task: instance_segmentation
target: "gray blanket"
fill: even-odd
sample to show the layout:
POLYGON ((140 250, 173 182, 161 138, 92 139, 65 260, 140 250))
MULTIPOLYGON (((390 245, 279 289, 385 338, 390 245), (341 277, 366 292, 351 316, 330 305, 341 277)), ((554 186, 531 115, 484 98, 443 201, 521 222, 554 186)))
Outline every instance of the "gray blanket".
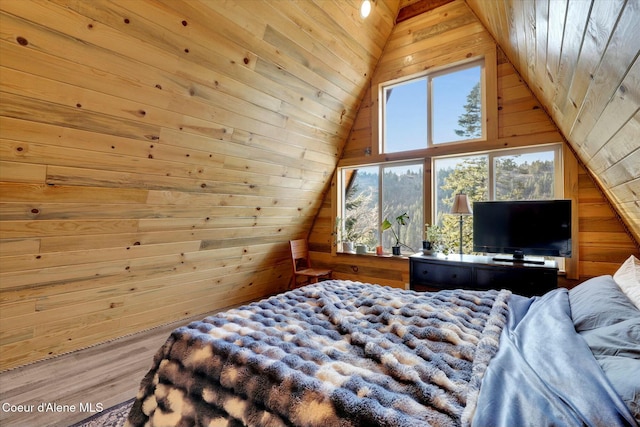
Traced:
POLYGON ((447 426, 468 425, 473 415, 482 377, 490 360, 497 350, 500 334, 506 322, 508 291, 476 291, 454 290, 435 293, 421 293, 347 281, 327 281, 288 292, 207 318, 176 330, 156 355, 152 368, 144 379, 128 420, 130 426, 210 425, 221 426, 447 426))
MULTIPOLYGON (((637 426, 630 411, 600 368, 587 343, 575 330, 571 315, 567 289, 560 288, 549 292, 540 297, 527 298, 514 294, 509 301, 508 321, 501 335, 499 349, 485 373, 472 425, 476 427, 539 427, 543 426, 564 427, 586 426, 597 427, 612 427, 637 426)), ((637 379, 639 373, 630 370, 626 374, 637 379)), ((632 333, 629 329, 629 345, 633 343, 632 333)))

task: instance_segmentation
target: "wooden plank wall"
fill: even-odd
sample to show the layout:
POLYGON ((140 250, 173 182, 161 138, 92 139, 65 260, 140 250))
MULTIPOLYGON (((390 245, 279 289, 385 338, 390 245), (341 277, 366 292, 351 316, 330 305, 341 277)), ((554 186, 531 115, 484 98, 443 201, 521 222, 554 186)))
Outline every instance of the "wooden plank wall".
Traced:
POLYGON ((358 0, 303 0, 287 2, 242 1, 124 0, 1 0, 0 15, 0 370, 283 290, 290 278, 288 239, 306 237, 319 208, 366 87, 394 23, 398 0, 378 1, 366 22, 359 17, 358 0))
MULTIPOLYGON (((389 45, 400 45, 404 47, 403 56, 394 61, 388 60, 389 56, 398 57, 397 52, 384 52, 372 82, 414 73, 418 67, 428 67, 443 61, 475 54, 492 39, 485 29, 477 30, 479 23, 464 2, 457 1, 397 25, 390 37, 389 45), (438 34, 425 40, 416 38, 416 34, 438 34), (433 53, 442 52, 440 58, 433 53)), ((611 274, 632 253, 640 256, 638 246, 622 225, 607 200, 598 190, 583 167, 577 161, 571 150, 565 149, 566 192, 565 196, 575 200, 578 212, 578 233, 577 258, 569 260, 572 277, 581 279, 602 274, 611 274)), ((457 144, 425 150, 418 154, 428 159, 432 156, 500 148, 516 147, 565 141, 553 122, 503 53, 498 49, 496 59, 497 83, 497 115, 498 125, 497 138, 478 144, 457 144)), ((408 281, 408 261, 399 259, 378 258, 374 256, 341 254, 331 256, 333 242, 330 236, 335 211, 330 194, 325 199, 311 234, 310 243, 314 249, 313 258, 317 264, 333 269, 339 278, 369 282, 380 282, 391 286, 406 287, 408 281)), ((377 106, 372 95, 372 101, 361 106, 341 159, 340 165, 353 165, 382 160, 364 153, 375 151, 376 138, 373 123, 377 106)), ((415 158, 417 152, 411 152, 411 158, 415 158)), ((369 90, 377 90, 375 86, 369 90)))
POLYGON ((640 249, 618 216, 610 201, 602 191, 591 175, 584 167, 580 167, 578 177, 578 205, 580 210, 579 221, 579 273, 581 278, 614 273, 623 261, 633 254, 640 259, 640 249))
POLYGON ((502 47, 510 60, 543 105, 586 168, 628 226, 636 242, 640 242, 640 36, 640 3, 636 0, 617 0, 499 1, 467 0, 469 5, 502 47))

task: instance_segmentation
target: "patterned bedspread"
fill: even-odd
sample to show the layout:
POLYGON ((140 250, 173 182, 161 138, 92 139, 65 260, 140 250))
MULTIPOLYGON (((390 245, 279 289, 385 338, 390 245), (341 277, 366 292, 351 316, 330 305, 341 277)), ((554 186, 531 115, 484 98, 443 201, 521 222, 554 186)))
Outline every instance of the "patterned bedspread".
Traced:
POLYGON ((221 426, 447 426, 468 425, 473 415, 482 377, 490 360, 497 350, 501 331, 506 323, 508 291, 475 291, 453 290, 434 293, 422 293, 354 282, 332 280, 304 287, 210 317, 175 330, 156 356, 152 368, 144 379, 128 420, 130 426, 210 425, 221 426))

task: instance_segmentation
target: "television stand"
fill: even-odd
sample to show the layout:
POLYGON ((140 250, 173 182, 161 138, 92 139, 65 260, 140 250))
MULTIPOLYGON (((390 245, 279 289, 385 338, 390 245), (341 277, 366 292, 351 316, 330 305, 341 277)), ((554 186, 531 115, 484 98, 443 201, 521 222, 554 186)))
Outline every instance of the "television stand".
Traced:
POLYGON ((558 269, 555 261, 547 261, 542 264, 530 263, 527 259, 523 262, 498 262, 487 256, 465 255, 430 255, 416 254, 409 257, 410 265, 410 288, 419 291, 433 291, 457 288, 478 290, 497 289, 509 289, 518 294, 528 296, 541 295, 557 287, 558 269))
POLYGON ((545 263, 544 258, 538 258, 524 257, 520 258, 512 256, 497 256, 493 257, 493 261, 502 262, 524 263, 531 264, 544 265, 545 263))

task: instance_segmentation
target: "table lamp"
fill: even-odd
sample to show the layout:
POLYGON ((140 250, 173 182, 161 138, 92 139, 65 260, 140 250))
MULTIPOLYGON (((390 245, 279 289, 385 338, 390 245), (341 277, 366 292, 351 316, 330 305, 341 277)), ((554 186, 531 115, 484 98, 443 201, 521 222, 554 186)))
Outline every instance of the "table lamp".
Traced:
POLYGON ((460 215, 459 225, 460 229, 460 255, 462 258, 463 252, 463 239, 462 235, 463 231, 463 215, 470 215, 473 213, 470 205, 469 200, 466 194, 457 194, 454 199, 452 207, 450 213, 460 215))

